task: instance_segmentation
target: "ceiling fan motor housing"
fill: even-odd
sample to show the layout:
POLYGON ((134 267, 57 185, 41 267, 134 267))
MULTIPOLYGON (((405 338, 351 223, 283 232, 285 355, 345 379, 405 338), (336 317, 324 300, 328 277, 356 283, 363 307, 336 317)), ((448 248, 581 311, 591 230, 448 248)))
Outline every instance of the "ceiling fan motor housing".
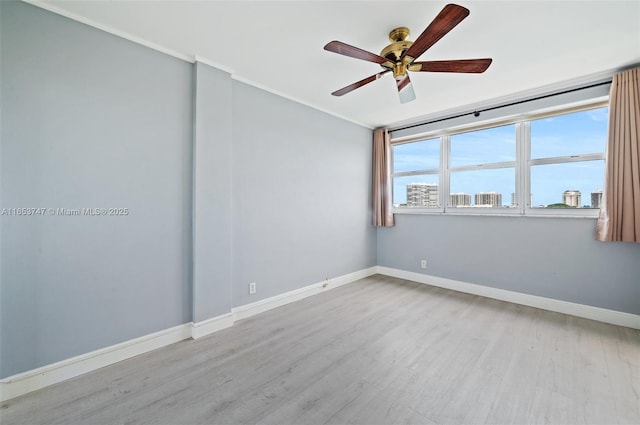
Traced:
POLYGON ((381 53, 380 56, 384 57, 390 60, 395 62, 399 60, 402 54, 403 53, 410 48, 413 43, 412 41, 400 41, 392 43, 384 48, 381 53))
POLYGON ((392 69, 395 80, 401 80, 407 75, 407 66, 414 58, 405 57, 401 62, 402 55, 412 46, 413 42, 405 39, 409 36, 409 29, 405 27, 400 27, 392 30, 389 34, 389 39, 392 43, 387 46, 381 51, 380 55, 390 61, 380 65, 386 69, 392 69))

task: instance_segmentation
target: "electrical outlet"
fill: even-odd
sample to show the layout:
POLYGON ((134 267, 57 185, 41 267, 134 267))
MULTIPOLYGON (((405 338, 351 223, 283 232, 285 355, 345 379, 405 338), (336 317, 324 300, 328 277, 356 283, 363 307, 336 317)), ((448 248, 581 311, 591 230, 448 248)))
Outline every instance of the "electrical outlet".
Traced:
POLYGON ((256 293, 256 284, 255 282, 251 282, 250 284, 249 282, 249 294, 251 295, 256 293))
POLYGON ((427 267, 427 260, 423 259, 422 261, 421 259, 421 267, 422 269, 426 269, 427 267))

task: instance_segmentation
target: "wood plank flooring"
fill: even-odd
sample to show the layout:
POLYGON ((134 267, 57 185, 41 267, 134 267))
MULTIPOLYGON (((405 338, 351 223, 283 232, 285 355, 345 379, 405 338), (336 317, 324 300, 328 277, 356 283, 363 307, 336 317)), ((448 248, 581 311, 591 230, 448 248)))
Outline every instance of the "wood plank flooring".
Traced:
POLYGON ((640 424, 640 331, 634 330, 382 276, 374 276, 236 323, 233 327, 196 341, 184 341, 1 404, 0 419, 1 424, 466 424, 640 424))

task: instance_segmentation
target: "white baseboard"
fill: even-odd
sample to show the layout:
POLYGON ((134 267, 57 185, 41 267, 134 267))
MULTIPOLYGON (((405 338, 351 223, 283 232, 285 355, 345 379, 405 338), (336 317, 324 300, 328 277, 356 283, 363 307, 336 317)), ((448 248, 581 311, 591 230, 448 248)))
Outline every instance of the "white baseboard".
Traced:
POLYGON ((380 266, 376 269, 380 274, 413 281, 429 285, 504 301, 579 317, 640 330, 640 315, 638 315, 569 302, 521 293, 495 288, 413 272, 380 266))
POLYGON ((190 338, 195 340, 218 331, 232 326, 236 320, 247 318, 268 310, 285 305, 324 291, 334 289, 338 287, 372 275, 378 271, 376 266, 331 279, 326 282, 321 282, 243 306, 233 308, 232 312, 196 323, 191 322, 147 335, 108 347, 8 377, 0 380, 0 401, 5 401, 98 369, 159 348, 190 338))
POLYGON ((233 315, 230 312, 221 316, 216 317, 199 322, 191 323, 191 337, 195 340, 226 328, 231 327, 234 323, 233 315))
POLYGON ((275 308, 300 300, 327 290, 334 289, 338 287, 355 281, 375 274, 377 273, 377 267, 376 266, 361 270, 307 286, 302 288, 285 293, 249 304, 233 308, 232 311, 234 320, 241 320, 269 310, 275 308))
POLYGON ((19 396, 63 381, 80 375, 165 346, 184 340, 191 336, 191 328, 189 324, 184 324, 127 341, 111 346, 18 374, 0 380, 0 401, 8 400, 19 396))

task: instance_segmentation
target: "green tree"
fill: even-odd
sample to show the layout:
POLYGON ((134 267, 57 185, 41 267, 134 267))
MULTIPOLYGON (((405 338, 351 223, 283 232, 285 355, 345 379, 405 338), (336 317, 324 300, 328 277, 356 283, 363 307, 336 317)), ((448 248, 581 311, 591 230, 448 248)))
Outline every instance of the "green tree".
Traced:
POLYGON ((548 208, 576 208, 575 206, 571 206, 567 204, 563 203, 556 203, 554 204, 550 204, 545 207, 548 208))

